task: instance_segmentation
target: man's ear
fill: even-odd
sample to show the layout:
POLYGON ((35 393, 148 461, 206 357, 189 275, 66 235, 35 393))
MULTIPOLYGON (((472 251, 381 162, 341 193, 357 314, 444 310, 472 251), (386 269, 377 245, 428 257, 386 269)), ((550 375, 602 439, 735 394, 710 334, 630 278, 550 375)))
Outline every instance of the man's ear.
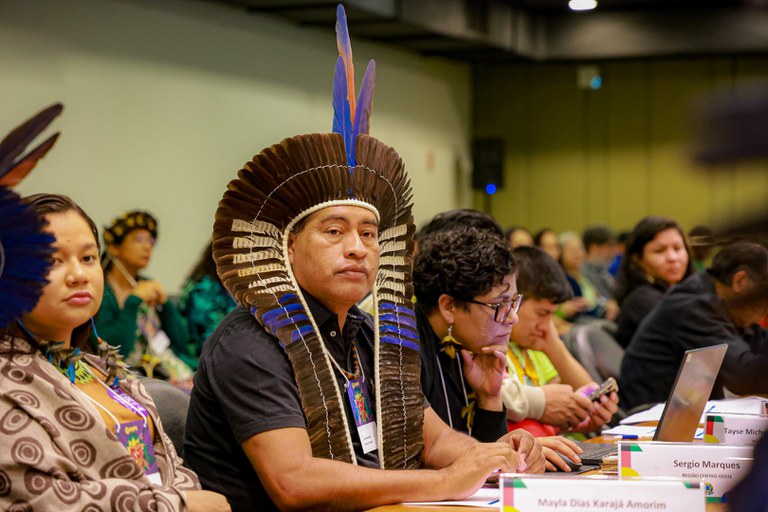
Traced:
POLYGON ((438 300, 438 308, 441 314, 445 320, 448 324, 454 324, 454 313, 457 306, 454 298, 446 294, 441 294, 438 300))
POLYGON ((289 262, 293 267, 294 259, 294 245, 296 236, 294 232, 289 233, 288 248, 288 256, 289 262))
POLYGON ((734 293, 738 294, 744 291, 748 288, 751 281, 746 271, 744 270, 739 270, 733 275, 731 287, 734 293))
POLYGON ((110 255, 114 257, 116 257, 118 253, 118 248, 117 246, 113 244, 114 245, 109 245, 107 246, 107 250, 110 255))

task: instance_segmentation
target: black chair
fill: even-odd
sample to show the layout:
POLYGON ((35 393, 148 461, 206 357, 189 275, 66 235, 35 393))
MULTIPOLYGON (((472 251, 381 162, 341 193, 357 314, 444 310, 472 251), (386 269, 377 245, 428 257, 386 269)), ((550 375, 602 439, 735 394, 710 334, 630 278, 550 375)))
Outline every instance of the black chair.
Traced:
POLYGON ((171 440, 177 453, 182 457, 183 441, 187 415, 190 399, 190 395, 168 382, 151 378, 142 378, 141 382, 154 401, 156 405, 164 430, 171 440))

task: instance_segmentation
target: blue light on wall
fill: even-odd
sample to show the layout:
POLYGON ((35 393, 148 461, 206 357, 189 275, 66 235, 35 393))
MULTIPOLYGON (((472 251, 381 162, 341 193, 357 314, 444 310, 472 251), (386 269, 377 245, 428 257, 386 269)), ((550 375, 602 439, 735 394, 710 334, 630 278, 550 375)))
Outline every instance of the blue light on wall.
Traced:
POLYGON ((494 195, 495 194, 497 190, 497 186, 495 184, 491 183, 486 185, 485 190, 486 194, 490 195, 494 195))

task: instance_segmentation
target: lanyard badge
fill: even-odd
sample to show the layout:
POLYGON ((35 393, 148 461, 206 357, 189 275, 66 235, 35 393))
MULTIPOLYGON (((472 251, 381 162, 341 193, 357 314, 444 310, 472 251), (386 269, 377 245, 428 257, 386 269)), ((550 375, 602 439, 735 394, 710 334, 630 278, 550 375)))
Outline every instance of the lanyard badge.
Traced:
POLYGON ((364 453, 368 453, 377 449, 377 433, 375 417, 372 404, 364 378, 361 376, 356 378, 348 380, 346 388, 347 394, 353 413, 359 436, 364 453))

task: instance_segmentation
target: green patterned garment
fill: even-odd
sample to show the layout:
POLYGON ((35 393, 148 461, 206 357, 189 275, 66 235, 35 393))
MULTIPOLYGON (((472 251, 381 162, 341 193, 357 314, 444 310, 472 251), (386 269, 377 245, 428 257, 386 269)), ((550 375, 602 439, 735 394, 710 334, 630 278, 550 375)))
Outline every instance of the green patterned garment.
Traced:
POLYGON ((209 276, 205 276, 200 280, 188 280, 183 287, 179 302, 180 311, 186 317, 191 339, 196 349, 197 357, 201 352, 204 341, 214 331, 221 321, 237 304, 221 284, 209 276))

